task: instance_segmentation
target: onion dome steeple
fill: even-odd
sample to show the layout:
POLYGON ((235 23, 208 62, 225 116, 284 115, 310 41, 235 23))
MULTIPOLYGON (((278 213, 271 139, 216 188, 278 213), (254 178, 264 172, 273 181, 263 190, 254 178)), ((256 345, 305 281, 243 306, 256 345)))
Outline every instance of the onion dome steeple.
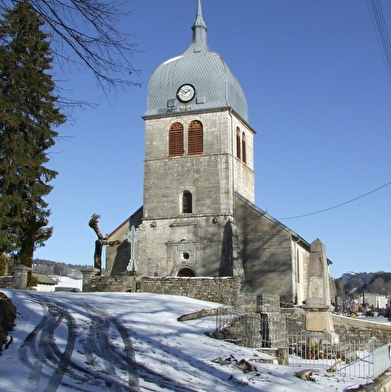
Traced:
POLYGON ((193 111, 202 112, 230 108, 247 123, 248 121, 248 111, 247 102, 243 91, 239 83, 219 54, 210 50, 207 43, 207 27, 202 16, 201 0, 197 0, 197 8, 196 17, 192 29, 192 40, 187 50, 181 55, 168 60, 160 65, 154 72, 150 80, 148 90, 148 105, 144 118, 162 116, 171 114, 182 113, 184 108, 187 113, 193 111), (184 100, 178 99, 177 93, 181 86, 186 86, 190 85, 194 92, 189 99, 184 100))

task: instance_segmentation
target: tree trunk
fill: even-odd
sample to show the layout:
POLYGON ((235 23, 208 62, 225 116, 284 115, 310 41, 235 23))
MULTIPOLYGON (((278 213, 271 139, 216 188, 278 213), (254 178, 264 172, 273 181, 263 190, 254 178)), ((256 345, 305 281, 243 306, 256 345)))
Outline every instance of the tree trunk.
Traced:
POLYGON ((101 275, 101 271, 102 259, 101 260, 102 254, 102 244, 100 240, 99 239, 95 241, 94 263, 94 268, 99 269, 99 272, 96 274, 99 276, 101 275))

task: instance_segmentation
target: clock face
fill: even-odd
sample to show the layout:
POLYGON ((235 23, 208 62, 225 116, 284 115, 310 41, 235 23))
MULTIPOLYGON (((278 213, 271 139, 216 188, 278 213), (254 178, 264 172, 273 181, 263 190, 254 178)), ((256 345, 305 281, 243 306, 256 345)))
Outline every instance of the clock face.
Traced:
POLYGON ((178 89, 177 93, 177 97, 180 101, 184 102, 188 102, 193 99, 193 98, 195 95, 195 89, 192 85, 188 84, 184 84, 178 89))

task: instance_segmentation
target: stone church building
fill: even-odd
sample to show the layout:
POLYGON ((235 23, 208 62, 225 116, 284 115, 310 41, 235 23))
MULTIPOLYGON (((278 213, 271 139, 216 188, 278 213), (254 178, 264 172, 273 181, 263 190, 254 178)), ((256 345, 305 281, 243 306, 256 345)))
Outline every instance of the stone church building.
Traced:
MULTIPOLYGON (((117 276, 131 271, 141 277, 152 276, 215 277, 240 276, 243 291, 251 293, 278 294, 283 301, 300 303, 307 299, 311 270, 311 262, 319 263, 316 257, 311 257, 312 244, 255 205, 254 168, 254 139, 256 133, 249 123, 246 97, 240 84, 219 54, 208 49, 207 28, 202 15, 201 0, 198 0, 196 18, 192 28, 192 37, 189 47, 183 54, 162 63, 153 73, 149 81, 147 108, 143 118, 145 122, 145 148, 143 205, 109 235, 108 240, 120 240, 120 245, 106 248, 106 267, 108 275, 117 276)), ((327 278, 329 261, 323 260, 327 278)))

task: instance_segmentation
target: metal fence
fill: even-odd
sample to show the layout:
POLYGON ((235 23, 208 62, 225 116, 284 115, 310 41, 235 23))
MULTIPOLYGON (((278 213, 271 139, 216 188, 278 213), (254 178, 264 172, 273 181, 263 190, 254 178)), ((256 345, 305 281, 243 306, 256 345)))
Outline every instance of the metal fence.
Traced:
POLYGON ((376 349, 375 350, 373 355, 374 369, 374 378, 378 377, 380 375, 390 368, 391 368, 391 344, 388 344, 383 346, 376 349))
POLYGON ((252 311, 252 306, 246 305, 239 305, 241 306, 229 307, 223 307, 219 308, 216 317, 216 332, 222 334, 225 340, 232 342, 241 346, 250 347, 256 347, 259 343, 259 314, 252 311), (254 342, 254 336, 256 339, 254 342))
POLYGON ((279 312, 280 310, 280 297, 277 295, 259 294, 261 295, 257 295, 257 311, 260 312, 279 312))
POLYGON ((216 320, 216 331, 221 331, 228 327, 234 319, 238 317, 244 313, 244 311, 245 307, 241 307, 223 306, 224 307, 220 307, 217 309, 216 320))
POLYGON ((216 332, 221 334, 222 338, 242 346, 258 348, 285 348, 287 345, 287 330, 286 321, 282 322, 279 314, 271 313, 267 314, 254 312, 254 304, 250 305, 243 305, 232 307, 230 306, 218 308, 216 319, 216 332))
POLYGON ((301 334, 297 335, 288 335, 289 357, 289 366, 300 366, 324 368, 332 372, 368 380, 376 377, 374 370, 375 355, 374 352, 374 341, 361 341, 341 342, 337 344, 332 344, 325 334, 301 334))
POLYGON ((254 305, 258 308, 265 305, 269 308, 277 309, 277 304, 274 298, 258 297, 255 304, 253 299, 238 306, 228 306, 219 308, 216 317, 216 332, 221 334, 220 338, 227 340, 242 346, 258 348, 282 348, 287 350, 289 366, 301 367, 322 368, 328 370, 331 374, 335 373, 357 378, 361 378, 369 382, 391 368, 391 344, 386 345, 375 349, 375 344, 374 340, 364 341, 354 341, 334 343, 324 333, 313 333, 287 334, 287 327, 286 322, 282 322, 277 313, 261 313, 254 311, 254 305))

